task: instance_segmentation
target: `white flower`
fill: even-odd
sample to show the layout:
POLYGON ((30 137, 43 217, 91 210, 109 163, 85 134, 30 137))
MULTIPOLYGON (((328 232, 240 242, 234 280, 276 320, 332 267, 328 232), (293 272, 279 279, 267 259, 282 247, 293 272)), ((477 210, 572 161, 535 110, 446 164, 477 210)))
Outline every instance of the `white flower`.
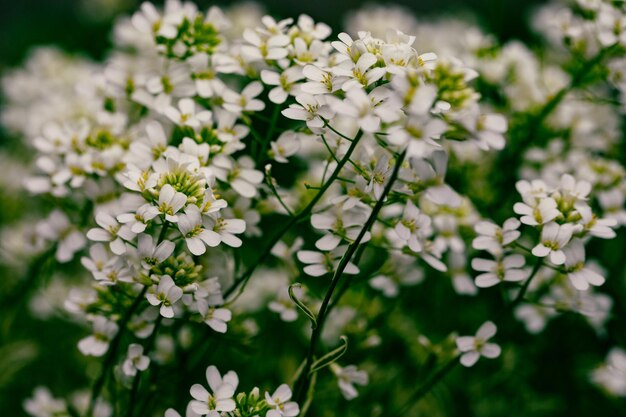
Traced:
POLYGON ((501 348, 496 344, 486 342, 496 334, 496 325, 489 320, 480 327, 475 336, 461 336, 456 338, 456 343, 458 350, 462 353, 460 361, 463 366, 470 367, 474 365, 482 355, 487 358, 495 358, 499 356, 501 352, 501 348))
POLYGON ((138 238, 138 251, 141 261, 142 267, 148 270, 161 263, 172 255, 176 245, 173 242, 165 240, 156 246, 152 236, 148 234, 141 234, 138 238))
MULTIPOLYGON (((191 404, 193 403, 189 402, 186 408, 185 417, 200 417, 200 414, 196 413, 193 409, 191 404)), ((164 417, 181 417, 180 414, 173 409, 170 408, 165 411, 164 417)))
POLYGON ((499 150, 503 148, 506 142, 504 136, 508 128, 508 123, 506 118, 500 114, 480 114, 479 106, 473 106, 460 117, 459 121, 473 136, 476 140, 477 145, 483 150, 494 149, 499 150))
POLYGON ((504 281, 515 282, 524 280, 528 276, 528 272, 522 268, 525 264, 525 260, 523 256, 518 254, 514 254, 499 258, 495 261, 477 258, 472 260, 472 268, 477 271, 486 272, 475 277, 475 285, 480 288, 485 288, 493 286, 504 281))
POLYGON ((368 375, 366 371, 360 370, 354 365, 350 365, 345 367, 342 367, 336 363, 331 363, 330 368, 337 378, 339 387, 342 394, 346 400, 351 400, 357 397, 358 393, 354 385, 356 384, 364 386, 368 384, 368 375))
POLYGON ((137 209, 135 213, 124 213, 117 216, 118 222, 127 225, 133 233, 140 233, 144 232, 149 222, 157 216, 160 212, 155 207, 150 204, 144 204, 137 209))
POLYGON ((93 241, 102 242, 110 242, 110 247, 112 252, 117 255, 125 253, 126 247, 124 240, 130 241, 136 236, 127 225, 121 226, 115 218, 104 212, 99 212, 96 216, 96 222, 101 228, 92 228, 87 233, 87 238, 93 241))
POLYGON ((60 399, 54 398, 50 392, 46 387, 39 386, 35 388, 33 397, 29 398, 24 401, 24 410, 33 417, 50 417, 67 415, 67 406, 64 400, 60 399))
POLYGON ((260 36, 257 32, 251 29, 246 29, 243 34, 243 38, 252 45, 246 45, 242 46, 242 52, 250 61, 263 60, 278 60, 287 56, 288 54, 286 47, 290 42, 290 38, 287 36, 282 34, 278 34, 265 39, 260 36))
POLYGON ((232 319, 232 315, 231 311, 225 308, 217 308, 210 306, 207 300, 203 299, 199 299, 197 302, 198 311, 202 317, 204 322, 215 331, 219 333, 225 333, 227 330, 227 323, 232 319))
POLYGON ((93 273, 96 272, 102 272, 107 264, 111 259, 111 255, 107 251, 104 245, 100 244, 93 244, 89 249, 89 257, 81 257, 81 263, 85 268, 93 273))
POLYGON ((419 209, 415 206, 411 200, 408 200, 404 210, 402 219, 395 225, 394 229, 396 233, 413 252, 421 252, 423 248, 423 243, 424 237, 430 234, 431 230, 431 219, 426 215, 421 213, 419 209))
POLYGON ((521 233, 518 229, 521 222, 514 218, 508 218, 501 227, 489 221, 481 221, 476 224, 474 228, 478 235, 472 242, 472 246, 477 250, 486 250, 495 256, 500 254, 505 246, 509 245, 518 239, 521 233))
POLYGON ((243 219, 206 218, 206 227, 211 235, 210 239, 212 240, 211 244, 217 242, 215 245, 222 243, 232 247, 240 247, 243 241, 234 234, 242 234, 246 229, 246 223, 243 219))
POLYGON ((368 52, 361 55, 358 59, 356 63, 346 60, 339 66, 332 68, 333 73, 338 76, 350 77, 347 81, 343 83, 342 88, 345 92, 355 88, 361 89, 368 86, 382 78, 385 74, 387 70, 383 67, 373 67, 377 62, 378 60, 376 56, 368 52))
POLYGON ((129 345, 126 359, 122 365, 122 369, 123 373, 127 376, 134 377, 138 371, 143 371, 147 369, 149 365, 150 361, 149 357, 143 354, 144 347, 140 345, 135 343, 129 345))
POLYGON ((303 75, 310 81, 306 82, 301 85, 301 90, 305 93, 313 95, 318 95, 332 93, 340 89, 343 83, 346 79, 346 77, 337 77, 334 73, 325 70, 315 65, 306 65, 303 69, 303 75))
MULTIPOLYGON (((303 250, 297 251, 297 257, 299 261, 307 265, 302 270, 307 274, 316 277, 331 273, 336 269, 342 257, 346 247, 339 247, 330 252, 324 253, 313 251, 303 250)), ((358 267, 349 261, 343 273, 350 274, 358 274, 359 270, 358 267)))
POLYGON ((93 326, 93 334, 79 341, 78 348, 84 355, 101 356, 108 350, 109 343, 118 331, 118 326, 115 322, 107 320, 104 316, 96 316, 92 324, 93 326))
POLYGON ((263 70, 260 75, 263 83, 269 85, 277 86, 269 91, 269 98, 273 103, 280 104, 284 103, 289 95, 295 95, 299 92, 296 83, 304 77, 301 67, 294 66, 287 69, 280 74, 276 72, 268 70, 263 70))
POLYGON ((322 128, 324 125, 324 120, 329 120, 334 116, 334 112, 328 105, 324 96, 315 96, 305 93, 300 93, 295 98, 298 104, 292 104, 286 109, 282 110, 282 114, 289 119, 306 121, 307 126, 312 130, 322 128))
POLYGON ((550 256, 550 261, 556 265, 561 265, 566 261, 565 253, 561 250, 570 240, 574 231, 574 226, 568 223, 562 225, 553 222, 543 225, 540 242, 532 250, 533 256, 542 257, 550 256))
POLYGON ((240 94, 230 90, 227 90, 224 94, 224 101, 223 108, 229 111, 238 114, 245 111, 248 112, 262 111, 265 107, 264 102, 258 99, 254 99, 263 91, 263 86, 260 82, 256 81, 250 83, 244 88, 240 94))
POLYGON ((46 240, 57 243, 57 248, 55 254, 56 261, 63 263, 68 262, 73 259, 75 253, 82 249, 85 245, 86 241, 85 237, 82 232, 76 229, 70 222, 69 217, 59 210, 55 210, 43 221, 39 222, 36 226, 36 231, 38 235, 46 240))
POLYGON ((381 121, 390 122, 398 119, 398 113, 391 101, 385 101, 388 95, 388 90, 379 87, 368 94, 364 90, 359 88, 349 90, 346 94, 346 99, 342 101, 335 101, 333 108, 336 112, 354 119, 363 131, 371 133, 380 129, 381 121))
POLYGON ((592 372, 592 380, 610 393, 617 396, 626 397, 626 351, 619 348, 612 348, 608 354, 605 363, 592 372))
POLYGON ((288 163, 288 158, 296 154, 299 150, 301 146, 299 136, 296 132, 290 131, 285 131, 279 136, 277 140, 270 143, 271 151, 270 156, 276 161, 280 163, 288 163))
POLYGON ((564 265, 567 273, 567 275, 575 288, 583 291, 588 289, 589 285, 598 286, 603 284, 606 280, 600 274, 585 265, 585 250, 583 242, 579 239, 574 239, 562 249, 566 257, 564 265))
POLYGON ((580 205, 575 208, 581 216, 581 223, 583 227, 583 230, 593 236, 604 239, 611 239, 616 237, 616 233, 612 228, 616 226, 617 222, 615 218, 598 219, 596 215, 592 213, 591 207, 585 206, 580 206, 580 205))
POLYGON ((203 386, 199 384, 194 384, 189 391, 194 400, 190 403, 193 411, 201 415, 208 415, 208 417, 220 417, 221 412, 230 412, 235 410, 236 404, 232 397, 234 394, 239 382, 237 374, 233 371, 229 371, 222 377, 215 366, 209 366, 206 371, 206 378, 209 386, 212 392, 210 392, 203 386))
MULTIPOLYGON (((335 210, 329 210, 323 213, 317 213, 311 216, 311 224, 315 229, 328 231, 323 237, 317 240, 315 244, 316 248, 322 251, 330 251, 335 249, 344 239, 351 242, 357 238, 366 219, 365 213, 353 211, 335 210)), ((367 231, 360 242, 364 243, 370 240, 371 234, 367 231)))
POLYGON ((186 209, 184 214, 178 216, 178 227, 183 237, 190 252, 197 256, 204 254, 207 246, 214 247, 220 243, 221 239, 213 231, 204 229, 201 213, 197 206, 193 205, 189 205, 186 209))
POLYGON ((237 163, 230 157, 223 155, 219 155, 214 158, 212 168, 217 178, 222 181, 228 184, 239 194, 243 197, 252 198, 257 195, 258 185, 262 183, 264 177, 262 172, 254 169, 254 163, 249 158, 241 157, 237 163))
POLYGON ((265 398, 268 405, 272 409, 267 412, 266 417, 294 417, 298 415, 300 411, 297 403, 290 400, 292 396, 292 392, 288 385, 282 383, 274 392, 271 396, 267 391, 265 394, 265 398))
POLYGON ((152 286, 146 295, 146 297, 149 303, 154 306, 160 306, 160 314, 166 318, 174 318, 174 311, 172 306, 182 297, 183 291, 180 287, 176 286, 172 278, 168 275, 163 275, 160 279, 159 284, 152 286))
POLYGON ((161 189, 159 193, 158 204, 158 211, 165 216, 165 220, 174 223, 178 222, 178 217, 176 214, 184 207, 187 202, 187 197, 184 193, 178 192, 169 184, 165 184, 161 189))
POLYGON ((532 226, 542 225, 551 222, 561 214, 557 207, 556 201, 552 198, 542 198, 537 205, 533 206, 527 205, 529 204, 519 202, 515 204, 513 208, 515 213, 522 215, 520 221, 525 224, 532 226))
POLYGON ((184 98, 178 101, 178 108, 171 106, 165 109, 165 115, 177 125, 193 127, 195 129, 200 127, 201 125, 209 123, 212 117, 212 113, 207 110, 196 112, 196 105, 192 99, 188 98, 184 98))

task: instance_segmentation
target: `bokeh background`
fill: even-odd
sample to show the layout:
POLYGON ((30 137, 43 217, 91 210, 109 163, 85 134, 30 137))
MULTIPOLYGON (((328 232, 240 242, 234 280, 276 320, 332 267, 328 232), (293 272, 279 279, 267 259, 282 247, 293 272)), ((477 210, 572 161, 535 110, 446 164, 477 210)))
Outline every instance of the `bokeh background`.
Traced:
MULTIPOLYGON (((622 403, 612 402, 588 382, 587 370, 604 358, 606 347, 581 317, 566 314, 551 323, 539 337, 526 335, 518 325, 502 335, 508 342, 528 346, 525 358, 527 364, 520 363, 518 358, 504 356, 500 362, 482 364, 481 376, 458 372, 450 377, 455 385, 465 387, 462 397, 448 391, 438 391, 439 396, 448 396, 449 406, 445 413, 428 415, 467 416, 626 416, 622 403), (472 379, 465 386, 462 378, 472 379), (473 405, 470 413, 469 406, 470 399, 473 405)), ((109 35, 115 15, 133 12, 141 2, 134 0, 1 0, 0 5, 0 71, 19 65, 33 46, 54 45, 64 50, 98 60, 103 58, 110 45, 109 35)), ((23 416, 22 402, 40 382, 60 393, 81 385, 89 386, 82 370, 58 366, 59 359, 80 364, 80 355, 75 346, 78 336, 84 333, 84 329, 61 320, 40 321, 20 314, 27 310, 16 309, 18 317, 0 323, 11 323, 11 334, 0 328, 0 357, 10 353, 15 356, 0 362, 0 416, 23 416), (27 342, 34 334, 41 344, 27 342)), ((394 2, 411 10, 421 19, 442 15, 467 16, 503 42, 512 39, 519 39, 531 45, 536 41, 528 25, 529 17, 535 7, 546 2, 541 0, 406 0, 394 2)), ((413 324, 435 336, 444 329, 455 328, 459 322, 475 321, 462 315, 488 316, 485 306, 480 306, 476 299, 458 299, 455 306, 436 304, 443 289, 437 282, 428 281, 415 299, 400 298, 399 302, 417 306, 415 316, 393 325, 405 330, 413 324)), ((274 17, 293 17, 305 13, 332 26, 336 32, 349 12, 366 4, 358 0, 316 0, 312 1, 268 0, 258 2, 274 17)), ((598 242, 598 249, 615 252, 615 263, 606 267, 623 272, 624 229, 613 243, 598 242)), ((271 374, 270 366, 255 362, 255 355, 280 354, 281 341, 269 341, 263 350, 245 357, 249 364, 260 368, 258 372, 271 374)), ((0 129, 0 147, 12 147, 19 138, 12 138, 0 129)), ((0 211, 0 227, 7 222, 20 207, 0 211)), ((196 0, 200 8, 215 5, 227 6, 235 2, 196 0)), ((398 342, 394 353, 411 355, 410 348, 398 342)), ((213 354, 218 355, 240 354, 218 346, 213 354)), ((419 370, 408 369, 402 378, 415 379, 419 370)), ((175 381, 187 387, 192 381, 175 381)), ((0 266, 0 275, 9 273, 0 266)), ((393 328, 387 336, 393 339, 393 328)), ((376 393, 369 393, 377 400, 376 393)))

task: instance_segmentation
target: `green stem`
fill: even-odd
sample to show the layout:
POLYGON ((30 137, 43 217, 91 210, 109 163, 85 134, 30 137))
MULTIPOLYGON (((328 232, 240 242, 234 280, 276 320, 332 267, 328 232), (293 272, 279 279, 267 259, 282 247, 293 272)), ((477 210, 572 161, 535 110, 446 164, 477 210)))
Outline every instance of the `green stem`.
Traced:
POLYGON ((523 300, 526 293, 533 279, 536 275, 543 263, 543 258, 538 258, 529 277, 524 283, 522 287, 513 301, 509 304, 509 308, 512 309, 516 306, 523 300))
POLYGON ((418 388, 415 392, 411 394, 409 400, 401 407, 397 413, 392 413, 391 416, 398 417, 409 415, 408 412, 413 407, 439 383, 443 379, 460 363, 458 356, 455 356, 444 366, 435 373, 430 376, 425 383, 418 388))
POLYGON ((272 249, 293 226, 308 217, 315 206, 334 182, 342 169, 354 151, 364 132, 359 131, 352 142, 344 157, 340 160, 332 174, 305 208, 296 215, 290 218, 283 228, 272 238, 257 260, 237 279, 233 283, 224 293, 224 297, 227 298, 241 285, 240 293, 241 292, 257 267, 264 262, 266 258, 270 255, 272 249))
POLYGON ((108 350, 98 378, 93 385, 89 406, 85 414, 86 417, 91 417, 97 400, 106 381, 109 372, 116 358, 120 343, 128 322, 145 297, 147 287, 144 287, 135 299, 133 303, 118 324, 119 330, 111 342, 108 350))
POLYGON ((360 242, 375 222, 387 196, 391 190, 398 175, 406 154, 406 149, 396 161, 396 164, 387 184, 379 200, 378 200, 366 222, 360 231, 353 243, 349 246, 336 269, 328 289, 323 300, 317 315, 317 325, 313 330, 307 356, 307 360, 303 371, 294 387, 294 400, 300 404, 303 403, 309 387, 310 381, 310 372, 313 362, 316 348, 322 333, 326 319, 330 310, 328 308, 333 294, 342 277, 344 272, 352 257, 360 246, 360 242))
MULTIPOLYGON (((140 380, 141 373, 138 369, 137 372, 133 380, 133 384, 131 389, 128 406, 127 417, 132 417, 134 409, 136 402, 136 398, 138 391, 140 380)), ((164 316, 159 315, 155 323, 155 326, 151 334, 149 339, 146 344, 146 348, 144 354, 148 355, 152 349, 161 323, 164 316)))

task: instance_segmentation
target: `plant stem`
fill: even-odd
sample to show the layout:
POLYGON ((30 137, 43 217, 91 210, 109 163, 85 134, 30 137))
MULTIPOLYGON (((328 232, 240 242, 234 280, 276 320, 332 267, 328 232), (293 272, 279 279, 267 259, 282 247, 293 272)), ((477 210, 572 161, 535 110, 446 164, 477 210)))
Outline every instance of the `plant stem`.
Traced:
MULTIPOLYGON (((141 373, 138 369, 137 372, 133 380, 133 384, 131 389, 128 406, 127 417, 132 417, 134 408, 136 403, 136 398, 139 386, 141 373)), ((151 334, 149 339, 146 344, 145 354, 148 355, 152 349, 156 338, 157 333, 163 318, 163 316, 159 315, 155 323, 155 326, 151 334)))
POLYGON ((531 282, 536 275, 543 263, 543 258, 538 258, 529 277, 524 283, 522 287, 513 301, 509 304, 509 308, 512 309, 516 306, 523 300, 526 293, 529 287, 531 282))
POLYGON ((93 386, 89 406, 85 414, 86 417, 91 417, 97 400, 106 381, 110 369, 117 355, 120 343, 128 322, 143 300, 148 287, 144 287, 118 324, 119 330, 111 342, 108 350, 98 378, 93 386))
POLYGON ((302 404, 310 383, 310 372, 314 357, 315 351, 323 330, 324 324, 330 310, 328 309, 330 301, 335 289, 341 280, 342 276, 352 257, 360 246, 360 242, 376 220, 386 197, 392 189, 406 155, 406 149, 396 161, 396 164, 387 184, 380 198, 374 207, 369 217, 356 238, 349 246, 336 269, 328 289, 320 307, 317 317, 317 325, 313 330, 307 356, 307 360, 303 371, 294 387, 294 398, 297 403, 302 404))
POLYGON ((348 150, 342 159, 340 160, 332 174, 305 208, 296 215, 290 218, 283 228, 271 239, 269 243, 255 262, 238 278, 232 284, 224 293, 224 298, 228 297, 241 285, 240 293, 241 292, 257 267, 264 262, 266 258, 270 255, 272 249, 293 226, 309 216, 315 206, 334 182, 339 175, 343 167, 350 158, 364 132, 359 131, 353 140, 348 150))
POLYGON ((410 399, 401 407, 397 413, 392 413, 391 416, 398 417, 409 415, 408 412, 414 406, 427 394, 432 391, 432 389, 460 363, 458 356, 455 356, 444 366, 428 378, 426 382, 417 389, 414 393, 410 395, 410 399))

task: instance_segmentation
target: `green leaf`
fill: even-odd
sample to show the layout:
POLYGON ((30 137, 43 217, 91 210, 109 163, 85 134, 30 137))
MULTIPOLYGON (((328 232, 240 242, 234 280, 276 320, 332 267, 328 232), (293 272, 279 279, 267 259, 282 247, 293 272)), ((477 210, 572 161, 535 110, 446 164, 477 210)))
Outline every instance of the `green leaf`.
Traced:
POLYGON ((293 287, 301 287, 301 283, 295 283, 290 285, 288 291, 291 299, 296 305, 310 320, 312 324, 312 328, 315 329, 317 326, 317 320, 315 315, 301 300, 297 298, 293 291, 293 287))
POLYGON ((324 355, 313 363, 309 372, 309 375, 311 375, 335 362, 344 355, 347 350, 348 346, 348 341, 347 337, 342 335, 340 338, 342 342, 340 346, 324 355))

